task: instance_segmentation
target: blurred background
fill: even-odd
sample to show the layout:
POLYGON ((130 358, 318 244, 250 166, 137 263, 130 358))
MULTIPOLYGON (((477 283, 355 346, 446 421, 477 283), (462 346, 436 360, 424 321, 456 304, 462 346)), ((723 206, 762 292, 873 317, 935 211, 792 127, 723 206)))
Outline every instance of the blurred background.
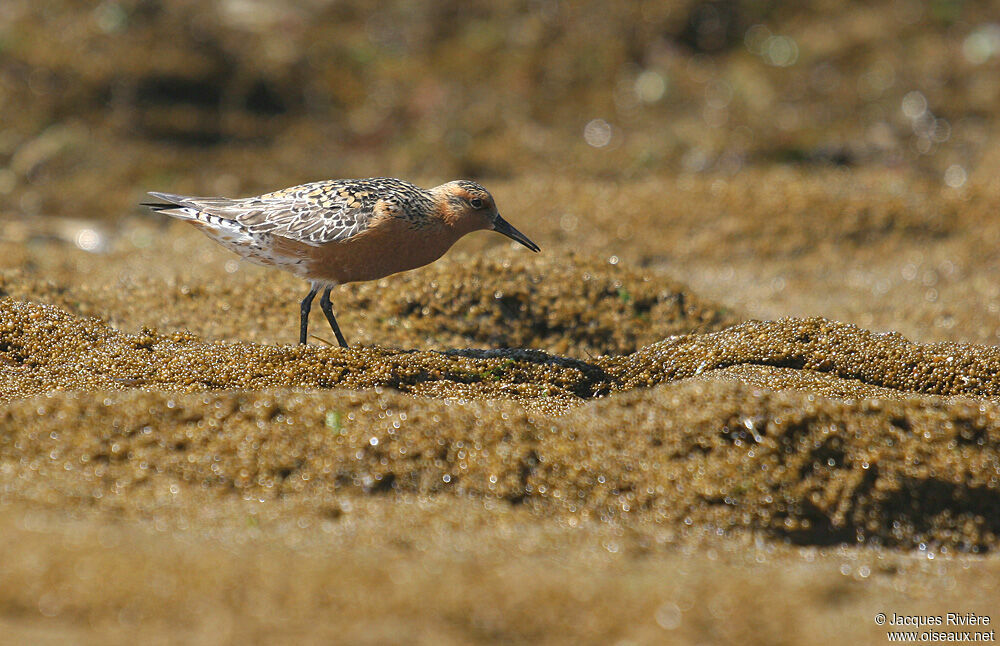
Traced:
POLYGON ((430 180, 578 176, 612 180, 699 173, 735 176, 748 168, 781 165, 904 168, 944 187, 960 188, 979 170, 996 166, 997 108, 1000 104, 1000 4, 988 2, 933 0, 770 2, 765 0, 562 2, 554 0, 405 2, 212 0, 106 0, 102 2, 3 0, 0 11, 0 213, 105 218, 132 212, 147 189, 240 196, 321 178, 381 175, 430 180))

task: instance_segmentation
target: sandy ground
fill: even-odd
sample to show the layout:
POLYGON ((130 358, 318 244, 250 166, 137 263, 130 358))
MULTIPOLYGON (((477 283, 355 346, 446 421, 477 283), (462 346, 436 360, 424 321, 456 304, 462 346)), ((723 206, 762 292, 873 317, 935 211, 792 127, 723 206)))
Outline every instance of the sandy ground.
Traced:
POLYGON ((1000 119, 1000 13, 989 3, 905 0, 863 2, 432 2, 259 2, 6 0, 0 8, 0 643, 667 643, 826 644, 887 642, 878 615, 990 616, 991 625, 941 628, 990 631, 999 619, 1000 453, 1000 119), (301 280, 243 263, 191 228, 139 209, 147 190, 244 197, 315 179, 392 175, 430 186, 459 177, 477 178, 491 190, 505 218, 543 247, 536 256, 489 232, 466 237, 442 260, 421 270, 334 291, 334 307, 352 348, 341 350, 316 310, 309 347, 296 346, 301 280))
POLYGON ((995 606, 1000 405, 997 299, 996 226, 978 218, 994 199, 991 186, 899 196, 899 174, 830 171, 829 177, 778 170, 752 178, 782 177, 744 209, 744 186, 730 179, 686 176, 617 183, 558 179, 500 183, 495 190, 511 220, 543 243, 543 255, 523 254, 490 233, 477 234, 435 266, 375 283, 340 288, 334 299, 352 350, 335 348, 317 319, 312 346, 294 347, 301 284, 293 278, 237 262, 193 229, 132 215, 113 224, 9 218, 3 222, 4 293, 0 308, 4 557, 3 623, 16 640, 130 641, 140 634, 201 642, 287 639, 443 643, 572 641, 814 643, 885 639, 874 614, 991 613, 995 606), (541 191, 565 197, 563 213, 534 215, 528 207, 541 191), (662 209, 653 196, 673 195, 662 209))

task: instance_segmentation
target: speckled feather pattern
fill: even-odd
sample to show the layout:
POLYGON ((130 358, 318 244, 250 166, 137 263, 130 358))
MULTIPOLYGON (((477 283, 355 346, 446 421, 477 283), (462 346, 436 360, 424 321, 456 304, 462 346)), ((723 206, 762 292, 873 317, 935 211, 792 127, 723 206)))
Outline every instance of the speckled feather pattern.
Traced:
MULTIPOLYGON (((436 207, 434 199, 428 191, 399 179, 381 178, 326 180, 299 185, 250 198, 234 199, 218 197, 191 197, 162 193, 150 193, 166 201, 192 210, 203 216, 212 216, 238 224, 249 236, 276 235, 313 246, 347 240, 367 230, 371 224, 379 201, 384 214, 406 220, 413 229, 426 227, 436 207)), ((485 191, 473 182, 462 182, 485 191)))

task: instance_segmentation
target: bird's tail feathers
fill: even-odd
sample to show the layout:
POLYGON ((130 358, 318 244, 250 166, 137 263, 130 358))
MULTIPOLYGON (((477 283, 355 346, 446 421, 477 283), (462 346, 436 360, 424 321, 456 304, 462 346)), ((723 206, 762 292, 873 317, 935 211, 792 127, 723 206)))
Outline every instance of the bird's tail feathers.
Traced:
POLYGON ((156 211, 161 211, 169 209, 173 209, 178 208, 178 205, 169 203, 143 202, 145 203, 140 203, 140 206, 148 207, 156 211))
POLYGON ((156 202, 146 202, 140 204, 151 209, 155 212, 164 214, 173 217, 185 220, 200 220, 205 219, 199 216, 200 209, 194 204, 190 202, 191 198, 184 196, 167 193, 157 192, 152 191, 148 194, 163 201, 156 202))

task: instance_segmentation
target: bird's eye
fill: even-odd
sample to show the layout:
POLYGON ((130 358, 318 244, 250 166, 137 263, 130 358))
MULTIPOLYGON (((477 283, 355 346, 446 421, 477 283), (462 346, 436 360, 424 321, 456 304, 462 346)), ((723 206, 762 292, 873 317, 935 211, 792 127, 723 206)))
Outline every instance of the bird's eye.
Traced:
POLYGON ((470 202, 471 206, 474 208, 478 209, 483 207, 483 200, 479 198, 473 198, 470 202))

